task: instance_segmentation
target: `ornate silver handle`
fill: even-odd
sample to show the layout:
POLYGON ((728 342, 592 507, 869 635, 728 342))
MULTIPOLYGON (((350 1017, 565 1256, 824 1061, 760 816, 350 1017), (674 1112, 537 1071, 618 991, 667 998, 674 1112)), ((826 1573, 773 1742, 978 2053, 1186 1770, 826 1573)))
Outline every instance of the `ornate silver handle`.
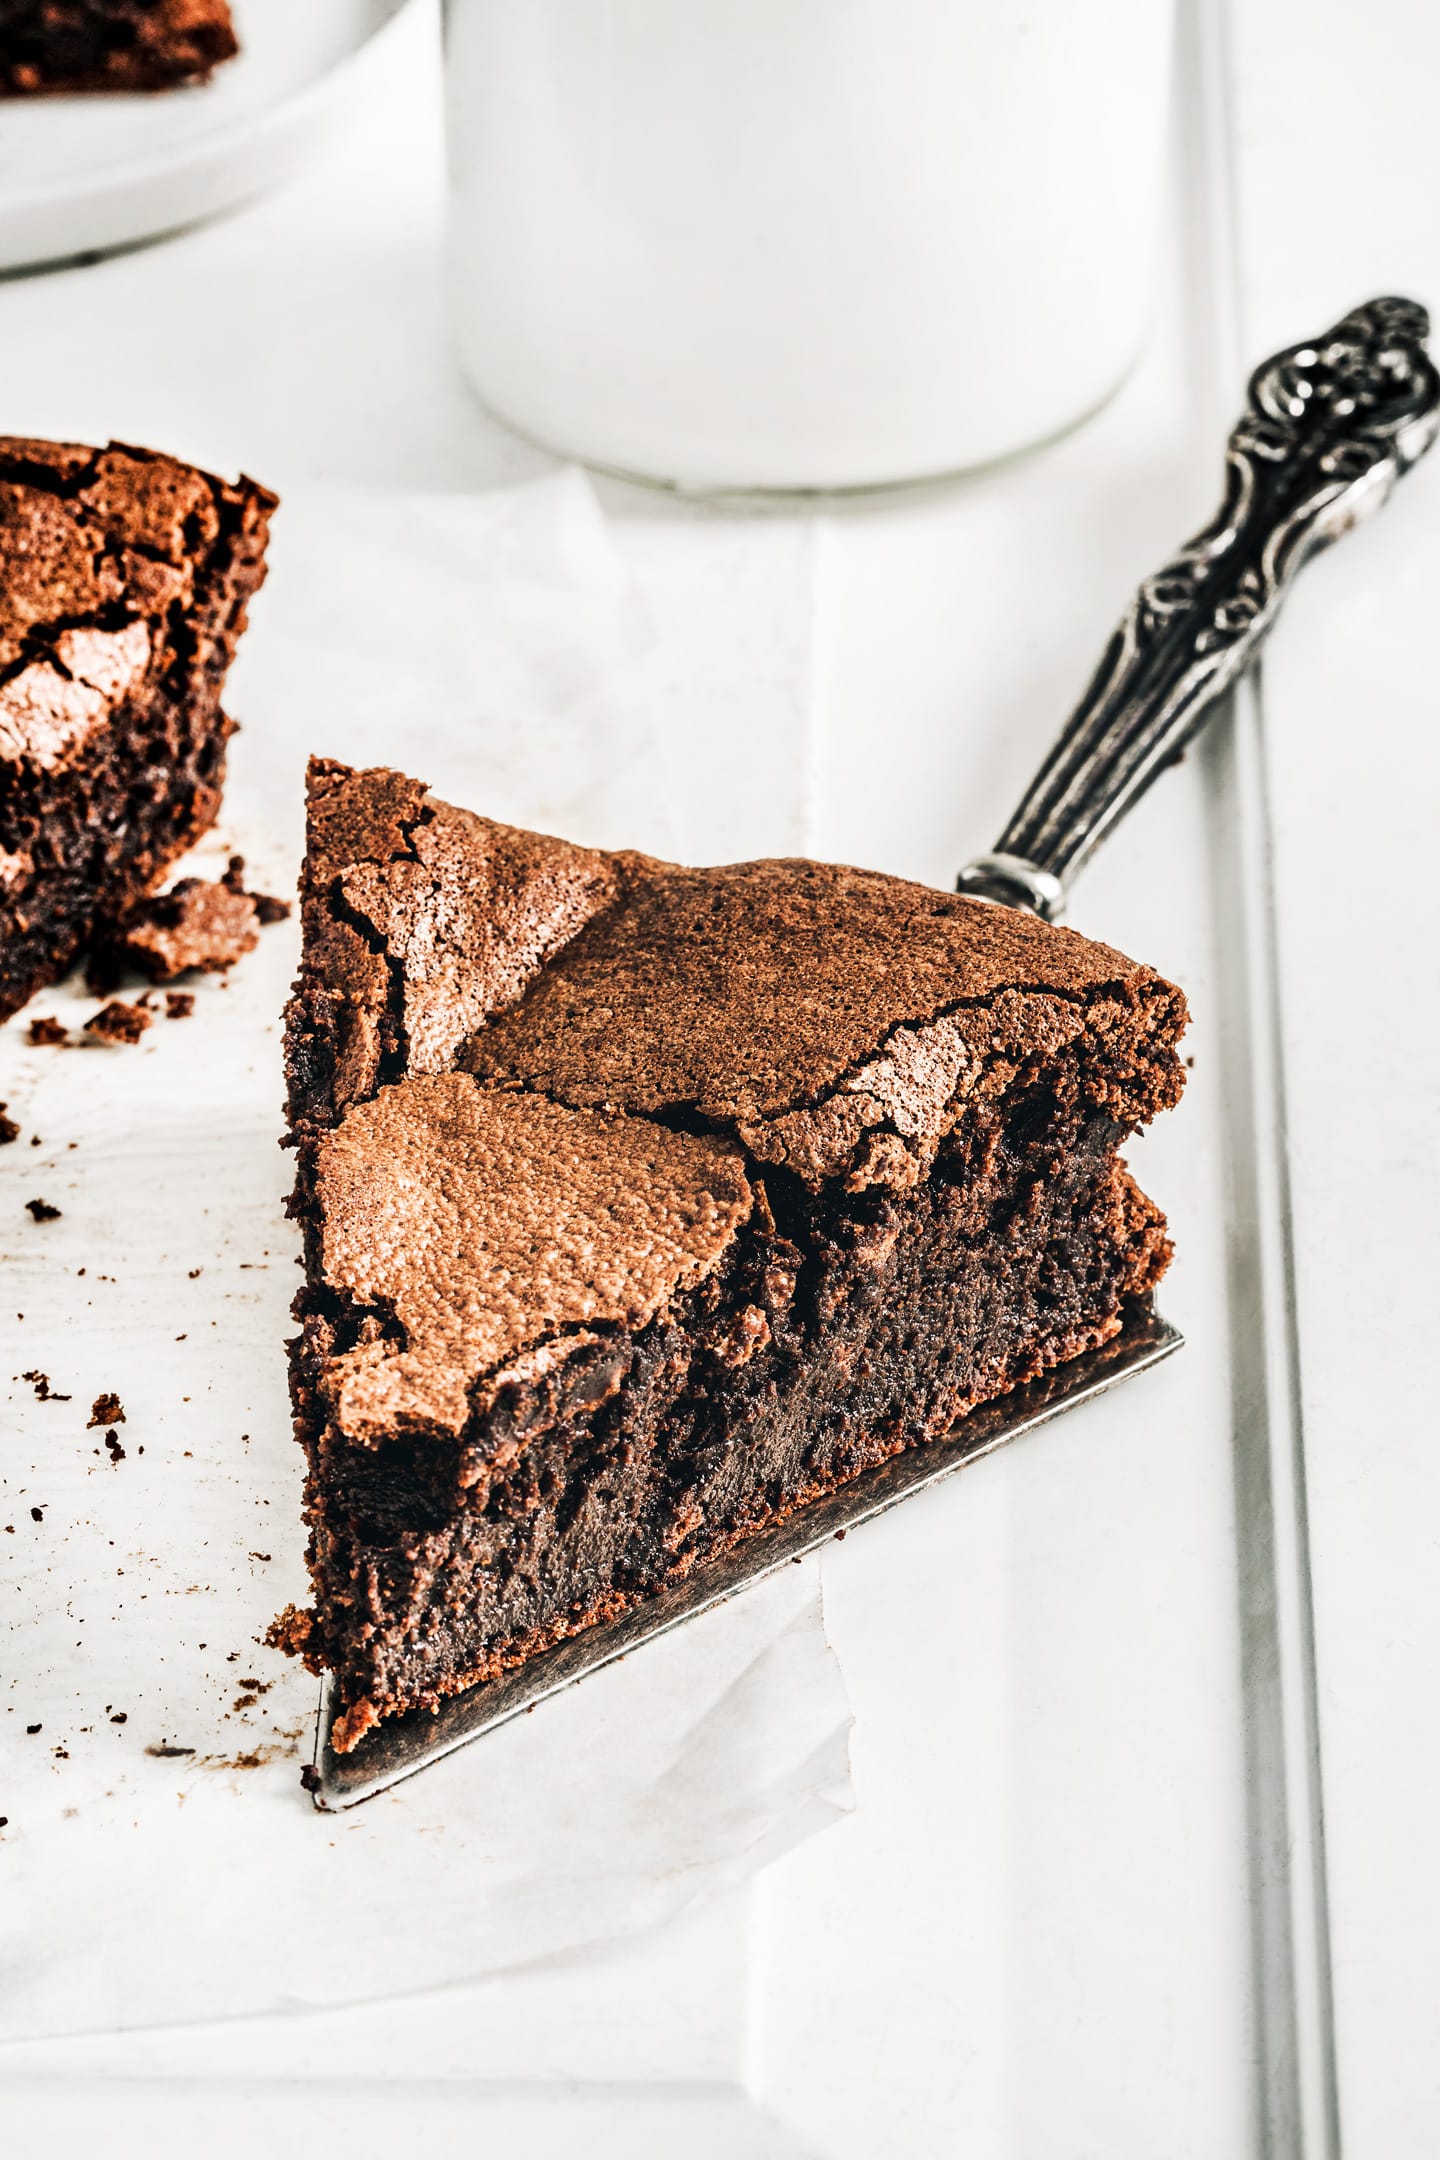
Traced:
POLYGON ((1229 440, 1224 501, 1210 524, 1141 587, 1109 642, 1092 682, 995 847, 960 871, 957 890, 1059 919, 1068 883, 1087 857, 1199 728, 1270 630, 1291 581, 1303 562, 1382 506, 1398 478, 1430 448, 1440 430, 1440 378, 1425 349, 1429 316, 1416 302, 1388 296, 1355 309, 1319 340, 1288 349, 1264 363, 1250 379, 1248 406, 1229 440))

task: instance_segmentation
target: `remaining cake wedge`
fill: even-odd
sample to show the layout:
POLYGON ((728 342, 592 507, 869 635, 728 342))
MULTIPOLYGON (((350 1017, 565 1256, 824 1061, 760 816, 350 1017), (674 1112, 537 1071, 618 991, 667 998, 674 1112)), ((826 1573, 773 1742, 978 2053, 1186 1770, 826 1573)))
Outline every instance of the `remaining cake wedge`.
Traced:
POLYGON ((297 1433, 307 1452, 314 1610, 285 1616, 280 1639, 336 1676, 342 1708, 332 1744, 345 1753, 378 1720, 488 1679, 582 1628, 602 1623, 772 1521, 897 1453, 943 1434, 970 1408, 1110 1338, 1165 1269, 1164 1222, 1116 1157, 1125 1135, 1180 1096, 1181 993, 1111 949, 1021 915, 872 873, 800 860, 696 870, 517 832, 442 803, 398 773, 313 764, 300 974, 286 1023, 290 1104, 307 1272, 291 1366, 297 1433))
POLYGON ((203 79, 239 51, 229 0, 0 0, 0 97, 74 92, 162 90, 203 79))
POLYGON ((221 690, 251 596, 261 582, 272 495, 246 478, 232 484, 157 453, 112 444, 105 450, 0 437, 0 1021, 67 969, 99 930, 123 922, 128 909, 151 892, 171 862, 211 825, 219 807, 230 722, 220 708, 221 690))

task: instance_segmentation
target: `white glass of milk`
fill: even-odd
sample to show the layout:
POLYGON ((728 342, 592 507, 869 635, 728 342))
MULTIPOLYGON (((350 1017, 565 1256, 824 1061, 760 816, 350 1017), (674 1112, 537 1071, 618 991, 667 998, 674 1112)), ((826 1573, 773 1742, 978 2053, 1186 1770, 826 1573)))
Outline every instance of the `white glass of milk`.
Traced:
POLYGON ((589 464, 697 492, 835 490, 893 485, 973 468, 1050 437, 1101 404, 1128 370, 1143 335, 1161 180, 1172 10, 1170 0, 446 0, 452 314, 463 368, 485 404, 527 437, 589 464))

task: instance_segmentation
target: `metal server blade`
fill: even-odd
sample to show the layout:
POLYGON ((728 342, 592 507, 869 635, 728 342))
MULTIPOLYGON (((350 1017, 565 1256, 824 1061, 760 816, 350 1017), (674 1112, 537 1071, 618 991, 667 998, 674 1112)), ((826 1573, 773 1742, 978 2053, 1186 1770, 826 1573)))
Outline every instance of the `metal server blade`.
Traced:
POLYGON ((459 1749, 584 1677, 745 1589, 773 1572, 1010 1441, 1156 1364, 1182 1345, 1182 1335, 1153 1312, 1133 1319, 1110 1343, 995 1401, 978 1406, 943 1440, 909 1450, 767 1529, 615 1620, 557 1645, 508 1675, 451 1698, 434 1714, 416 1710, 373 1729, 348 1755, 337 1756, 329 1744, 336 1703, 328 1675, 322 1687, 311 1787, 316 1806, 327 1811, 353 1807, 459 1749))

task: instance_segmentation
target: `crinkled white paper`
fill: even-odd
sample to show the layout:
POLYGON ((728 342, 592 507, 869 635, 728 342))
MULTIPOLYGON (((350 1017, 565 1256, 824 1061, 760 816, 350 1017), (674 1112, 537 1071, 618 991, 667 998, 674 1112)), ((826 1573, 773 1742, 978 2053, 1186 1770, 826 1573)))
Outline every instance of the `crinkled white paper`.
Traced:
MULTIPOLYGON (((290 1434, 283 1351, 296 1272, 281 1133, 280 1010, 295 960, 295 923, 272 929, 229 979, 201 981, 192 1018, 157 1018, 138 1047, 31 1048, 25 1023, 46 1011, 77 1027, 94 1003, 70 984, 0 1031, 0 1091, 23 1135, 0 1153, 0 1385, 6 1387, 0 1539, 0 2039, 347 2002, 479 1975, 635 1931, 734 1880, 849 1807, 848 1702, 822 1627, 816 1567, 792 1568, 352 1813, 317 1816, 298 1784, 313 1730, 316 1682, 259 1641, 276 1610, 305 1596, 299 1455, 290 1434), (87 1419, 97 1395, 121 1396, 120 1461, 87 1419), (62 1209, 58 1220, 33 1222, 23 1203, 33 1196, 62 1209)), ((490 497, 291 500, 277 518, 271 583, 258 600, 230 700, 240 718, 225 823, 198 865, 216 870, 233 843, 271 890, 293 886, 306 751, 401 765, 475 809, 599 841, 668 845, 667 806, 644 701, 629 684, 654 637, 584 479, 564 474, 490 497)))
POLYGON ((396 765, 471 809, 596 845, 640 845, 662 855, 671 844, 672 816, 646 700, 637 690, 639 666, 656 644, 648 612, 616 551, 588 480, 572 468, 521 487, 480 495, 334 495, 287 499, 273 523, 269 574, 232 673, 226 701, 245 726, 232 751, 226 815, 253 835, 270 830, 296 860, 301 846, 304 760, 311 751, 352 762, 396 765))

